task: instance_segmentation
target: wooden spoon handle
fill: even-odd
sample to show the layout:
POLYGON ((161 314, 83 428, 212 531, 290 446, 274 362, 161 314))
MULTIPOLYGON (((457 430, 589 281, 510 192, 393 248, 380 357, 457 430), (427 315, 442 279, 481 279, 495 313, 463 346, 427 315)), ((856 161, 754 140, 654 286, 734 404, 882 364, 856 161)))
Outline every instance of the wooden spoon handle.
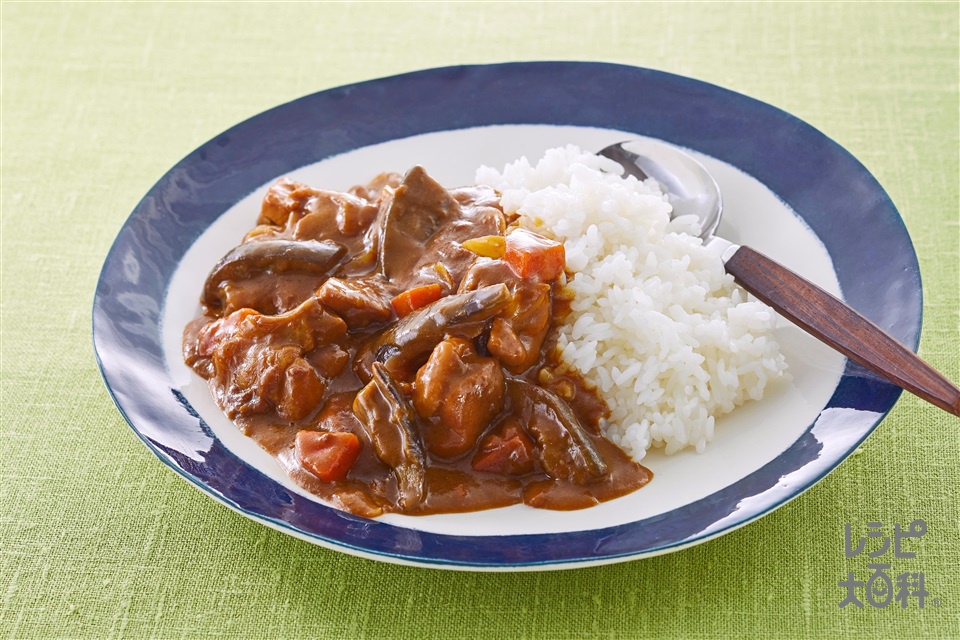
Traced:
POLYGON ((726 270, 733 275, 739 284, 804 330, 863 366, 902 388, 955 415, 960 416, 960 390, 946 378, 877 326, 835 297, 767 257, 748 247, 739 247, 726 262, 726 270))

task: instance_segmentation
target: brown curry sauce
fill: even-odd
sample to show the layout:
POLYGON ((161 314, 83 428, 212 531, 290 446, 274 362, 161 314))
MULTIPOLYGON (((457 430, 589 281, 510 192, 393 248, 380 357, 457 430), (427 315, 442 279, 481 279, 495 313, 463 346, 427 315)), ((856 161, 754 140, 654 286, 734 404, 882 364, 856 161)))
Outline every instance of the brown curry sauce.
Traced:
POLYGON ((317 190, 285 179, 272 186, 264 200, 257 226, 210 272, 201 297, 204 313, 185 327, 183 342, 184 361, 207 381, 220 408, 246 434, 272 455, 299 486, 344 510, 370 518, 390 511, 416 515, 480 510, 520 503, 555 510, 580 509, 624 495, 645 485, 653 475, 601 435, 599 424, 610 411, 594 389, 560 363, 555 350, 555 325, 570 309, 556 268, 531 270, 511 257, 509 248, 524 240, 556 252, 556 244, 513 227, 500 208, 497 193, 482 186, 447 191, 417 166, 404 175, 385 174, 346 193, 317 190))

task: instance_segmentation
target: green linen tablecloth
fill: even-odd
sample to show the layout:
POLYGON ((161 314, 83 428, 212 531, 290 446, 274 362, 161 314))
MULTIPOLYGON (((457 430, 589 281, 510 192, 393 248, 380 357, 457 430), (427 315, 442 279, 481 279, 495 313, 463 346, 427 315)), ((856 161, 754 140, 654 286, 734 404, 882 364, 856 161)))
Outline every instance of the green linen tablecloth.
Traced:
POLYGON ((960 422, 906 394, 853 458, 801 497, 751 525, 692 549, 641 561, 560 572, 489 574, 439 571, 383 564, 316 547, 246 519, 188 486, 141 445, 114 406, 98 373, 90 339, 90 308, 100 266, 127 215, 153 183, 185 154, 228 127, 267 108, 328 87, 423 68, 455 64, 547 59, 602 60, 656 68, 719 84, 790 111, 845 146, 877 177, 901 212, 919 255, 924 287, 922 356, 955 381, 959 379, 960 205, 958 198, 958 3, 436 3, 430 4, 2 3, 2 436, 0 443, 0 636, 15 638, 207 638, 469 638, 960 637, 960 422), (849 571, 865 579, 869 559, 844 556, 844 527, 865 536, 870 522, 883 522, 886 532, 919 518, 928 524, 911 569, 925 573, 926 603, 839 608, 849 571))

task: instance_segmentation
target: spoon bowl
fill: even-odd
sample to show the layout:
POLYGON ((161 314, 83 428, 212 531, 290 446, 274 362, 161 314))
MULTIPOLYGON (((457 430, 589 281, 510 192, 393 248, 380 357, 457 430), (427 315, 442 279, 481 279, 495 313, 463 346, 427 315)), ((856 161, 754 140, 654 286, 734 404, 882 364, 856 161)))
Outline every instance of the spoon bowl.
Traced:
POLYGON ((597 154, 613 160, 622 166, 626 175, 631 175, 641 180, 654 179, 660 186, 673 208, 672 218, 691 215, 699 219, 700 237, 705 240, 714 234, 720 222, 723 210, 722 196, 718 184, 710 172, 697 160, 677 147, 651 139, 638 139, 614 144, 604 148, 597 154))

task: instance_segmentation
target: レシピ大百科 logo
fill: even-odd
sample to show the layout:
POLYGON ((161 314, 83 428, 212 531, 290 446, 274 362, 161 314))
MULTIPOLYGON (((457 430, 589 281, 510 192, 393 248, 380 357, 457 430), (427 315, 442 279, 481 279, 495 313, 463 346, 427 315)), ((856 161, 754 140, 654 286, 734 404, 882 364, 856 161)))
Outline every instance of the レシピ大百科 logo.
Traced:
POLYGON ((865 553, 867 559, 877 561, 868 563, 866 567, 870 573, 862 580, 857 580, 857 572, 849 571, 846 578, 838 582, 838 586, 845 588, 846 595, 839 604, 840 609, 850 605, 862 609, 865 603, 875 608, 883 608, 895 602, 905 609, 914 601, 920 609, 926 606, 939 606, 939 598, 931 597, 925 583, 925 574, 918 566, 914 566, 917 552, 904 549, 904 539, 921 538, 927 531, 925 520, 917 519, 904 528, 899 522, 894 524, 892 536, 885 532, 883 522, 867 522, 867 538, 857 535, 855 539, 850 522, 845 525, 844 550, 845 558, 853 558, 865 553), (888 554, 892 551, 893 560, 908 560, 894 567, 888 554))

